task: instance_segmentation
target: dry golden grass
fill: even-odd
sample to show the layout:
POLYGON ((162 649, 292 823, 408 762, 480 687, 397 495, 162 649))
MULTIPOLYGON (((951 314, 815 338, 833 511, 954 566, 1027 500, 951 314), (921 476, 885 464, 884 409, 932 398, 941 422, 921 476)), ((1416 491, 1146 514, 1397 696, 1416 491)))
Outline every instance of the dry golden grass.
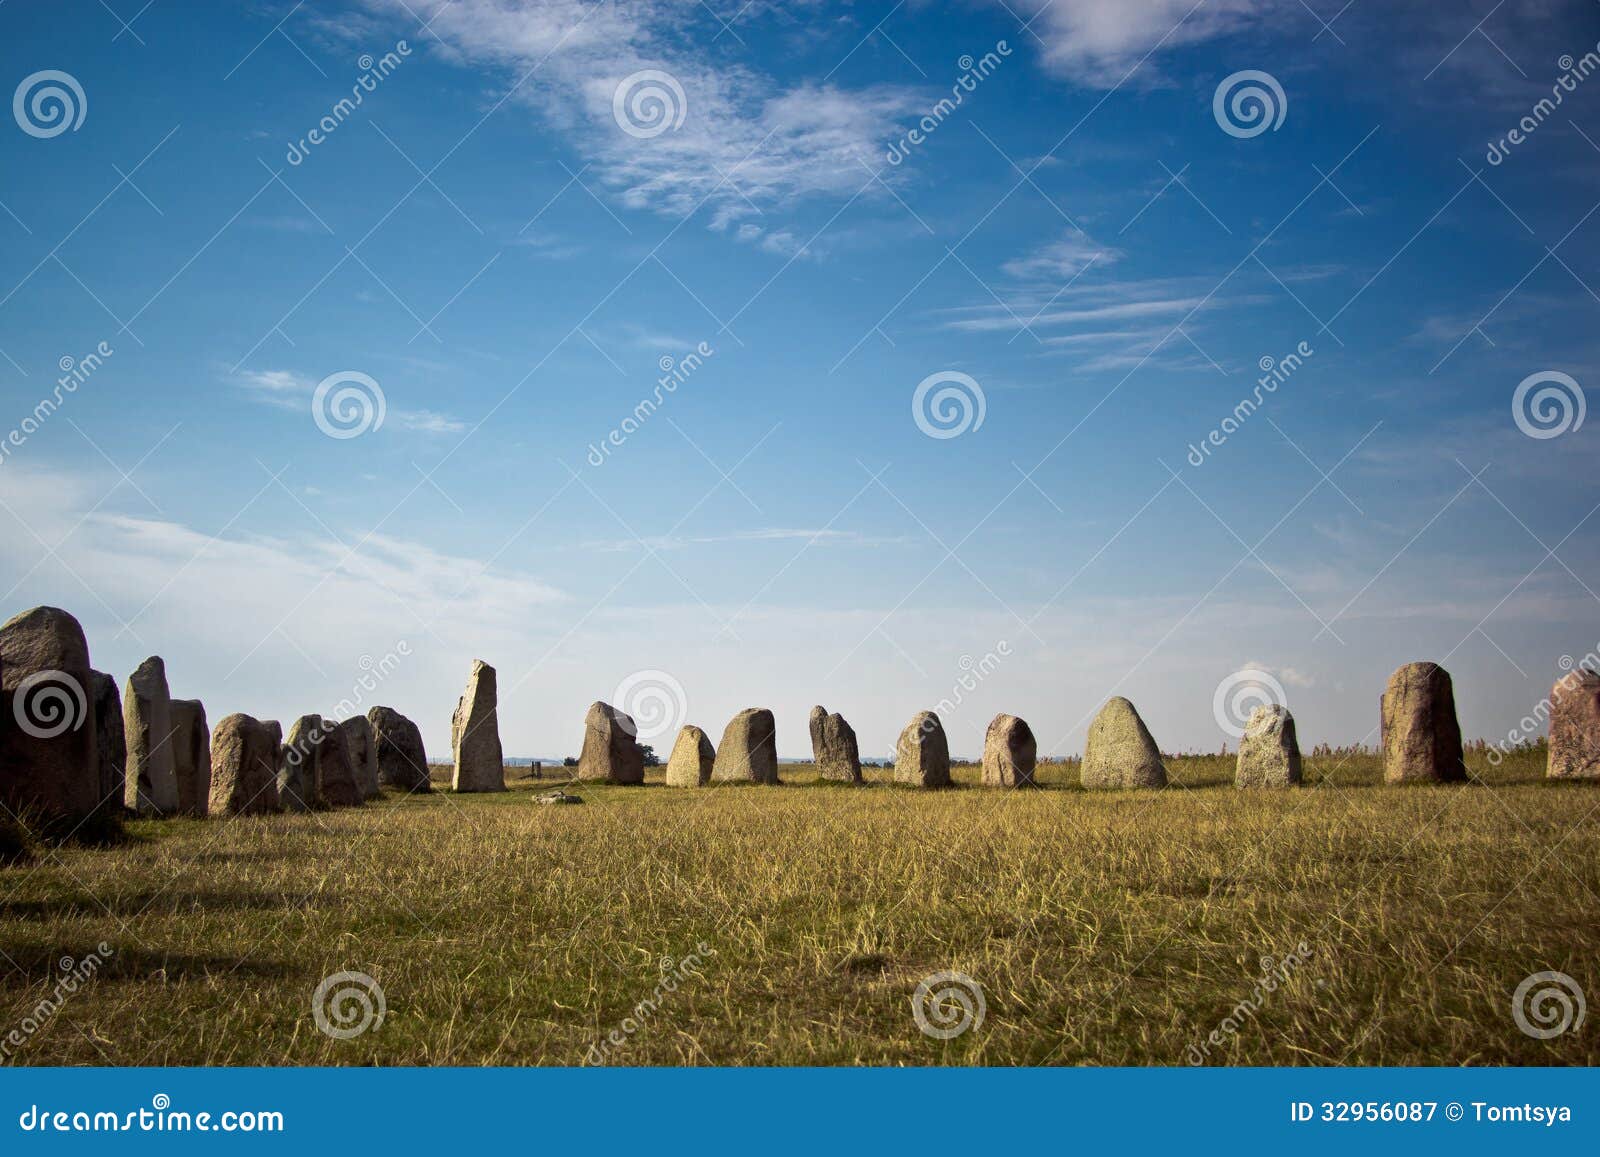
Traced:
POLYGON ((80 959, 105 940, 115 956, 11 1057, 28 1064, 576 1064, 657 989, 664 957, 679 962, 703 943, 712 950, 608 1056, 613 1064, 1181 1064, 1254 988, 1266 956, 1281 960, 1304 940, 1313 954, 1209 1053, 1210 1064, 1600 1063, 1595 1025, 1543 1042, 1524 1035, 1511 1020, 1511 992, 1528 973, 1557 968, 1600 994, 1600 785, 1546 784, 1537 752, 1492 771, 1473 757, 1487 783, 1459 788, 1380 788, 1375 758, 1308 758, 1308 788, 1281 793, 1233 791, 1230 760, 1199 756, 1171 761, 1176 786, 1164 792, 1088 794, 1067 786, 1073 767, 1044 768, 1045 791, 999 792, 975 788, 976 768, 957 769, 963 786, 943 792, 814 784, 809 766, 785 766, 782 788, 578 787, 584 806, 535 806, 533 795, 553 784, 515 778, 504 796, 391 796, 358 810, 224 822, 170 821, 132 824, 138 842, 109 849, 59 849, 0 872, 0 1040, 54 987, 62 955, 80 959), (913 1023, 910 995, 924 975, 958 969, 983 984, 988 1013, 982 1027, 947 1042, 928 1038, 913 1023), (346 1041, 318 1032, 309 1006, 320 978, 343 969, 371 974, 388 999, 382 1027, 346 1041))

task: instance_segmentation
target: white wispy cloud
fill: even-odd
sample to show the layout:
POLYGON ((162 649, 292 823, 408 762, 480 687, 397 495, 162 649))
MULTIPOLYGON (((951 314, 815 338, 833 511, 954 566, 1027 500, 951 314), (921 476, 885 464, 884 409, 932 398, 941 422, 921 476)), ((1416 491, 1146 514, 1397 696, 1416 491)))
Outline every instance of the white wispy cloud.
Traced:
MULTIPOLYGON (((230 380, 253 401, 285 409, 309 412, 310 402, 317 383, 305 375, 283 370, 240 371, 230 380)), ((424 433, 461 433, 469 428, 467 423, 450 415, 426 409, 391 408, 386 409, 386 423, 405 430, 424 433)))

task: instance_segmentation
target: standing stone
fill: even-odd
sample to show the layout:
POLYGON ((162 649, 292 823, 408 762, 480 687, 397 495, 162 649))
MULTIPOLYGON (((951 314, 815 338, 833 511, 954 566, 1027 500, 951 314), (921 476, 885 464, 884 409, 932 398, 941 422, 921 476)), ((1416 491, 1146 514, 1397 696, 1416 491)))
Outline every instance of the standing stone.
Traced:
POLYGON ((174 770, 178 799, 177 814, 203 818, 208 814, 212 769, 210 751, 210 734, 203 705, 200 700, 172 699, 170 703, 173 737, 174 770))
POLYGON ((179 807, 170 696, 162 658, 150 657, 145 660, 128 679, 123 699, 125 737, 128 751, 125 797, 127 806, 144 816, 162 816, 174 814, 179 807))
POLYGON ((287 811, 304 813, 317 809, 321 795, 321 775, 320 762, 323 721, 319 714, 300 716, 290 728, 288 735, 281 745, 277 781, 279 803, 287 811))
POLYGON ((1552 690, 1549 732, 1547 776, 1551 778, 1600 778, 1600 675, 1581 666, 1562 677, 1552 690))
POLYGON ((497 722, 497 686, 495 669, 482 661, 474 661, 464 695, 460 699, 452 721, 452 749, 454 764, 453 787, 459 793, 504 791, 503 755, 497 722))
POLYGON ((893 781, 929 788, 950 786, 950 761, 947 738, 938 716, 929 710, 916 714, 900 735, 897 743, 893 781))
POLYGON ((1034 775, 1037 759, 1037 741, 1028 724, 1018 717, 1001 712, 992 720, 986 732, 982 766, 982 782, 985 786, 1008 787, 1035 787, 1034 775))
POLYGON ((1167 774, 1157 745, 1131 702, 1119 695, 1107 701, 1090 725, 1080 775, 1082 787, 1089 789, 1156 788, 1165 787, 1167 774))
POLYGON ((665 781, 668 786, 683 787, 697 787, 706 785, 711 777, 715 761, 715 751, 706 733, 696 725, 685 725, 679 732, 666 767, 665 781))
POLYGON ((1384 754, 1384 779, 1389 784, 1413 782, 1462 782, 1467 779, 1461 736, 1454 703, 1452 682, 1448 673, 1435 662, 1415 662, 1404 665, 1394 672, 1381 699, 1381 744, 1384 754))
POLYGON ((367 717, 373 729, 378 763, 380 784, 411 792, 427 793, 431 787, 426 754, 419 728, 413 721, 389 707, 375 706, 369 710, 367 717))
POLYGON ((827 780, 855 783, 863 782, 856 734, 839 713, 828 713, 823 706, 813 706, 809 719, 809 725, 814 759, 820 778, 827 780))
POLYGON ((243 714, 232 714, 220 720, 212 736, 209 812, 221 816, 270 814, 279 811, 277 779, 281 728, 276 721, 262 722, 243 714))
POLYGON ((334 807, 354 807, 363 805, 365 798, 357 777, 356 764, 351 747, 349 732, 338 722, 326 718, 318 736, 318 771, 320 779, 320 798, 324 804, 334 807))
POLYGON ((0 628, 0 801, 11 815, 37 816, 51 824, 62 820, 69 825, 90 815, 98 805, 101 774, 96 726, 90 698, 91 676, 88 647, 81 626, 71 614, 53 607, 38 607, 13 617, 0 628))
POLYGON ((97 671, 91 671, 93 709, 95 720, 98 760, 98 795, 100 808, 111 814, 118 814, 124 806, 127 752, 121 696, 116 679, 111 675, 97 671))
POLYGON ((775 721, 772 711, 762 708, 748 708, 736 714, 726 727, 721 742, 716 748, 711 780, 721 782, 753 782, 765 784, 779 784, 775 738, 775 721))
POLYGON ((1293 716, 1286 707, 1276 704, 1266 704, 1256 707, 1246 724, 1245 732, 1241 739, 1237 758, 1235 783, 1237 788, 1263 788, 1297 786, 1302 783, 1302 763, 1293 716))
POLYGON ((358 789, 364 801, 381 796, 378 759, 372 726, 366 716, 356 715, 342 721, 338 726, 345 736, 349 749, 358 789))
POLYGON ((630 716, 603 702, 594 702, 586 713, 585 730, 576 776, 580 780, 600 781, 621 784, 638 784, 644 781, 644 755, 636 739, 637 726, 630 716))

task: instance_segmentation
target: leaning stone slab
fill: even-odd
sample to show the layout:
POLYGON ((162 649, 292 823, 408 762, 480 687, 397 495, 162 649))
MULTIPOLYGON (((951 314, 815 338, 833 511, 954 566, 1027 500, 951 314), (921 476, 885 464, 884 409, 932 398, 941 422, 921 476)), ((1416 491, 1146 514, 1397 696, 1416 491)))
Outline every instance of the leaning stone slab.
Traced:
POLYGON ((1080 774, 1082 787, 1089 789, 1159 788, 1166 785, 1167 773, 1158 748, 1131 701, 1119 696, 1107 701, 1090 725, 1080 774))
POLYGON ((1036 786, 1034 775, 1037 759, 1037 741, 1029 725, 1019 717, 1001 712, 992 720, 986 732, 982 766, 982 783, 986 786, 1015 788, 1036 786))
POLYGON ((586 712, 584 736, 576 776, 579 780, 608 782, 619 784, 638 784, 644 782, 644 754, 637 740, 637 727, 632 717, 606 703, 596 701, 586 712))
POLYGON ((100 802, 101 765, 91 692, 92 682, 88 646, 80 624, 66 611, 51 607, 35 607, 0 625, 0 800, 5 807, 0 816, 25 815, 72 823, 90 815, 100 802))
POLYGON ((767 784, 780 783, 775 742, 775 721, 772 711, 762 708, 748 708, 735 715, 725 729, 721 742, 716 749, 712 780, 718 782, 753 782, 767 784))
POLYGON ((371 724, 367 716, 355 715, 342 721, 338 727, 344 734, 352 763, 357 787, 363 800, 370 800, 381 795, 377 749, 371 724))
POLYGON ((303 813, 318 809, 321 798, 321 780, 320 757, 322 750, 321 740, 324 724, 321 715, 311 714, 299 717, 291 726, 281 746, 277 780, 278 798, 284 810, 303 813))
POLYGON ((820 779, 853 783, 863 783, 856 733, 838 712, 830 713, 820 705, 813 707, 808 719, 814 759, 820 779))
POLYGON ((666 767, 665 781, 668 786, 681 787, 702 787, 710 781, 715 761, 715 751, 706 733, 696 725, 686 725, 680 729, 666 767))
POLYGON ((1241 739, 1237 758, 1235 783, 1237 788, 1263 788, 1296 786, 1302 783, 1302 761, 1293 717, 1286 707, 1276 704, 1265 704, 1255 708, 1247 722, 1241 739))
POLYGON ((174 770, 178 799, 177 814, 202 818, 208 814, 212 768, 210 752, 211 738, 203 705, 200 700, 172 699, 170 705, 173 733, 174 770))
POLYGON ((128 679, 123 698, 124 724, 128 753, 126 783, 126 804, 143 816, 162 816, 176 814, 179 805, 175 764, 170 695, 163 662, 159 657, 150 657, 143 662, 128 679))
POLYGON ((319 749, 318 758, 320 782, 320 798, 326 805, 339 808, 362 806, 366 797, 358 781, 356 763, 350 744, 350 734, 341 723, 325 718, 318 739, 319 749))
POLYGON ((98 795, 101 808, 113 814, 119 813, 124 807, 127 753, 121 697, 116 679, 107 673, 91 671, 93 709, 97 739, 98 795))
POLYGON ((922 711, 915 716, 902 732, 897 742, 893 781, 934 789, 951 784, 948 742, 939 717, 931 711, 922 711))
POLYGON ((276 721, 262 722, 244 714, 232 714, 219 721, 212 735, 209 810, 212 815, 227 816, 270 814, 279 811, 277 778, 280 755, 281 728, 276 721))
POLYGON ((1552 690, 1549 728, 1547 777, 1560 779, 1600 779, 1600 675, 1581 666, 1563 676, 1552 690))
POLYGON ((452 722, 452 750, 454 762, 453 788, 460 793, 504 791, 503 754, 498 730, 496 673, 494 668, 480 660, 473 663, 465 692, 459 701, 452 722))
POLYGON ((1450 675, 1435 662, 1415 662, 1404 665, 1394 672, 1381 699, 1381 744, 1384 755, 1384 779, 1389 784, 1416 782, 1464 782, 1467 776, 1450 675))
POLYGON ((373 729, 378 762, 380 784, 418 793, 431 791, 426 753, 419 728, 413 721, 392 708, 376 705, 369 710, 367 717, 373 729))

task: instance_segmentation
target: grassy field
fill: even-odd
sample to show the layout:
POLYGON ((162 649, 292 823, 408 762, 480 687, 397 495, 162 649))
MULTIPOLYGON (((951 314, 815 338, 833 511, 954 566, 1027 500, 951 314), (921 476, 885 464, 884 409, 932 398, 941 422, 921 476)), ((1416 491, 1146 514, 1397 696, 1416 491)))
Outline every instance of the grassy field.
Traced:
POLYGON ((112 950, 96 973, 6 1055, 18 1064, 683 1064, 1568 1064, 1600 1063, 1600 1025, 1537 1041, 1516 1028, 1511 993, 1528 974, 1553 968, 1600 992, 1600 785, 1544 783, 1541 751, 1491 769, 1476 755, 1477 786, 1382 788, 1374 756, 1307 758, 1307 788, 1280 793, 1233 791, 1231 758, 1183 757, 1169 763, 1176 785, 1161 793, 1082 793, 1072 764, 1041 768, 1045 791, 983 791, 973 767, 957 768, 958 788, 939 792, 816 784, 809 765, 784 766, 784 787, 665 788, 577 787, 583 806, 536 806, 534 795, 553 786, 507 769, 514 790, 499 796, 391 796, 357 810, 223 822, 137 822, 123 847, 51 849, 0 874, 0 1041, 57 988, 63 956, 82 962, 102 941, 112 950), (382 1024, 350 1040, 319 1032, 310 1005, 321 978, 345 970, 371 975, 387 999, 382 1024), (923 977, 952 969, 983 986, 983 1024, 950 1040, 927 1037, 912 1016, 912 994, 923 977))

